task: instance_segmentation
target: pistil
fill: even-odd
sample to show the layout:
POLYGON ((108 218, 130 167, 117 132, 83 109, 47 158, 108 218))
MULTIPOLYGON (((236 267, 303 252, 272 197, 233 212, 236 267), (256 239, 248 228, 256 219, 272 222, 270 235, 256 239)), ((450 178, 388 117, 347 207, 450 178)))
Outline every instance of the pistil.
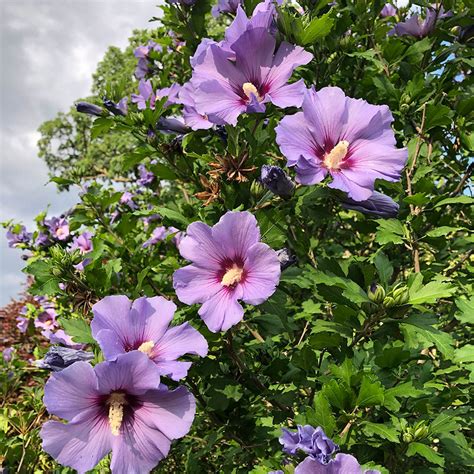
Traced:
POLYGON ((242 84, 242 88, 244 93, 250 101, 251 99, 252 101, 252 96, 256 96, 255 97, 259 103, 262 99, 259 94, 258 90, 255 85, 249 82, 242 84))
POLYGON ((143 343, 138 347, 138 351, 142 352, 150 356, 151 353, 155 345, 154 341, 147 341, 143 343))
POLYGON ((347 154, 349 145, 349 142, 345 140, 341 140, 328 154, 325 155, 324 160, 324 165, 330 170, 339 170, 341 162, 343 161, 347 154))
POLYGON ((243 268, 240 267, 233 263, 232 267, 228 268, 222 278, 221 283, 223 286, 227 286, 229 287, 234 286, 239 283, 242 279, 243 275, 243 268))
POLYGON ((115 392, 110 394, 107 403, 109 406, 109 411, 108 415, 111 431, 114 436, 118 436, 120 432, 120 428, 123 420, 123 407, 126 403, 125 394, 120 392, 115 392))

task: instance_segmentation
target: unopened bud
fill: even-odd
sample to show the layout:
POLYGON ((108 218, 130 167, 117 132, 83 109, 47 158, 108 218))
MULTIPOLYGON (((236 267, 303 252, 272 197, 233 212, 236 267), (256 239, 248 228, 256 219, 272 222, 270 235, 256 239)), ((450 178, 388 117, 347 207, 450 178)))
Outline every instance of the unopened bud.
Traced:
POLYGON ((417 439, 422 439, 427 437, 429 433, 429 430, 427 426, 423 425, 415 429, 414 434, 414 438, 417 439))
POLYGON ((373 283, 370 287, 368 291, 368 296, 371 301, 377 304, 379 304, 383 302, 385 297, 385 291, 383 287, 379 284, 373 283))
POLYGON ((285 199, 289 199, 292 195, 295 187, 295 185, 287 174, 279 166, 263 165, 261 169, 261 173, 260 180, 263 185, 273 193, 285 199))
POLYGON ((409 288, 403 287, 394 290, 392 295, 395 302, 395 305, 400 306, 404 305, 408 302, 410 297, 408 289, 409 288))
POLYGON ((289 250, 287 248, 283 248, 279 250, 277 250, 277 252, 278 258, 280 262, 281 269, 282 271, 289 267, 297 262, 297 258, 295 255, 291 254, 289 250))
POLYGON ((387 308, 390 308, 395 306, 395 300, 390 296, 386 296, 383 301, 383 305, 387 308))
POLYGON ((103 109, 97 105, 86 102, 78 102, 76 105, 76 109, 78 112, 100 117, 103 113, 103 109))

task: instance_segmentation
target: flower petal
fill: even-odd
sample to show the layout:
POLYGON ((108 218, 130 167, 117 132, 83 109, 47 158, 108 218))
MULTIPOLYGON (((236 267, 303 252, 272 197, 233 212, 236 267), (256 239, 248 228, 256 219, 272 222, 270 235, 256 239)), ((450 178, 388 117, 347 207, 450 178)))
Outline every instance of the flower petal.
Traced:
POLYGON ((61 371, 51 375, 45 386, 44 393, 44 402, 49 413, 70 421, 85 410, 94 407, 94 397, 98 395, 98 384, 97 377, 91 365, 85 362, 75 362, 75 363, 61 371))
POLYGON ((249 212, 245 211, 243 212, 228 212, 220 218, 219 222, 212 228, 212 235, 214 240, 219 242, 225 253, 225 256, 232 259, 236 257, 244 258, 249 248, 260 240, 260 231, 255 216, 249 212))
POLYGON ((114 391, 123 390, 130 394, 135 395, 142 394, 148 390, 155 389, 159 386, 160 380, 159 371, 153 362, 143 353, 139 351, 133 351, 128 353, 119 355, 115 360, 103 362, 95 366, 94 370, 97 376, 100 394, 108 394, 114 391))
POLYGON ((237 301, 242 292, 241 285, 238 285, 234 291, 230 291, 226 288, 222 288, 218 293, 206 301, 200 308, 198 313, 206 324, 209 330, 215 333, 221 331, 225 331, 242 320, 244 312, 243 308, 237 301))
POLYGON ((284 85, 275 90, 271 90, 267 95, 270 99, 273 104, 277 106, 282 108, 291 107, 300 107, 303 101, 304 96, 306 91, 306 87, 302 78, 300 80, 294 83, 284 85))
POLYGON ((173 286, 180 301, 189 305, 206 301, 210 297, 219 292, 222 287, 216 276, 216 272, 211 269, 206 269, 193 265, 189 265, 175 271, 173 278, 173 286))
POLYGON ((267 245, 263 243, 255 243, 248 251, 244 266, 244 268, 248 271, 245 281, 242 285, 243 292, 242 299, 247 303, 255 305, 261 304, 271 296, 275 291, 280 278, 280 264, 277 253, 267 245))
POLYGON ((61 464, 73 468, 82 474, 92 469, 112 448, 113 436, 111 432, 107 418, 99 415, 93 416, 88 412, 83 412, 83 414, 74 421, 66 424, 55 421, 49 421, 44 424, 41 430, 40 435, 43 440, 42 447, 49 454, 61 464))
POLYGON ((275 129, 276 135, 276 141, 279 146, 281 151, 286 157, 288 162, 288 166, 294 166, 302 155, 311 161, 316 156, 315 151, 319 146, 316 142, 303 112, 298 113, 284 117, 275 129))

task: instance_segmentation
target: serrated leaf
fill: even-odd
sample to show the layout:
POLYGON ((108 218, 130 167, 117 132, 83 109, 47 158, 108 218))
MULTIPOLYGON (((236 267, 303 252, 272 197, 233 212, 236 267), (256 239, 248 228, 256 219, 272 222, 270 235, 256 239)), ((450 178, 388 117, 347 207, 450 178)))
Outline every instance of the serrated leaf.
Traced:
POLYGON ((95 342, 91 334, 91 329, 89 324, 85 320, 77 318, 78 319, 65 319, 61 318, 61 324, 68 335, 77 343, 85 343, 94 344, 95 342))
POLYGON ((430 433, 435 434, 448 433, 459 430, 459 426, 457 422, 455 417, 446 413, 440 413, 431 423, 429 427, 430 433))
POLYGON ((319 17, 314 18, 304 29, 300 42, 300 44, 304 46, 314 43, 315 41, 325 37, 330 33, 334 25, 334 18, 332 17, 332 13, 331 11, 319 17))
POLYGON ((453 360, 458 363, 463 364, 461 363, 474 362, 474 345, 468 344, 467 344, 462 347, 455 350, 453 360))
POLYGON ((376 255, 374 259, 374 263, 377 269, 380 280, 384 285, 388 284, 393 274, 393 267, 387 257, 383 252, 379 251, 376 255))
POLYGON ((430 462, 437 465, 443 467, 445 463, 444 458, 435 451, 431 447, 421 443, 416 442, 412 442, 408 447, 406 455, 410 457, 417 454, 428 460, 430 462))
POLYGON ((333 434, 336 427, 336 421, 335 417, 332 412, 329 402, 322 392, 316 394, 314 401, 314 409, 308 410, 307 415, 307 422, 314 426, 321 426, 326 434, 327 436, 331 437, 333 434))
POLYGON ((384 398, 384 390, 380 382, 372 382, 367 376, 363 376, 362 382, 357 400, 356 402, 357 406, 362 407, 379 405, 383 404, 384 398))
POLYGON ((158 207, 154 210, 158 213, 163 217, 165 217, 174 222, 177 222, 185 225, 186 227, 189 223, 189 220, 179 212, 175 210, 162 207, 158 207))
POLYGON ((449 126, 452 122, 453 111, 448 107, 444 105, 434 104, 430 104, 426 106, 426 111, 425 130, 427 131, 435 127, 440 126, 449 126))
POLYGON ((426 233, 426 236, 431 237, 439 237, 447 235, 452 232, 456 232, 464 229, 463 228, 446 226, 441 226, 426 233))
POLYGON ((410 298, 409 303, 413 305, 417 305, 431 303, 435 303, 438 299, 442 298, 449 297, 454 293, 455 289, 450 283, 443 282, 437 281, 431 281, 426 285, 415 291, 413 291, 413 287, 410 288, 410 298))
POLYGON ((408 232, 406 228, 401 222, 396 219, 377 219, 378 227, 376 237, 376 241, 381 244, 401 244, 406 237, 408 232))
POLYGON ((443 206, 453 204, 461 204, 474 205, 474 198, 473 198, 469 196, 463 195, 461 196, 460 196, 449 198, 444 199, 435 204, 436 205, 432 208, 437 208, 443 206))
POLYGON ((472 296, 468 299, 463 299, 459 298, 454 302, 459 310, 455 315, 456 319, 463 323, 474 325, 474 296, 472 296))
POLYGON ((395 443, 399 443, 399 432, 394 428, 381 423, 364 422, 362 425, 363 427, 363 431, 369 436, 376 435, 391 442, 395 443))

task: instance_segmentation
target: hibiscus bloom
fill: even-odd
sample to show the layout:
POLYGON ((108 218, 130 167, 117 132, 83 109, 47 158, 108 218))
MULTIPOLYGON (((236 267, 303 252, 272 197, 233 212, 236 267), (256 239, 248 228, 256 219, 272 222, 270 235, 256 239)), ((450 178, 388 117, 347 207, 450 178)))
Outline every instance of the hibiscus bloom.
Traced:
POLYGON ((93 367, 85 362, 77 362, 50 377, 45 387, 44 401, 49 413, 68 420, 66 424, 56 421, 49 421, 44 424, 41 431, 43 449, 61 464, 73 468, 82 474, 91 469, 112 450, 111 470, 115 474, 142 473, 149 472, 169 453, 171 440, 183 437, 189 430, 195 414, 195 399, 183 386, 171 391, 160 385, 160 378, 156 367, 151 360, 138 350, 118 356, 116 360, 103 362, 93 367))
POLYGON ((388 33, 391 37, 392 35, 401 36, 411 36, 419 38, 425 37, 431 34, 435 29, 437 20, 452 16, 452 12, 445 12, 442 6, 437 10, 431 7, 426 8, 425 13, 425 18, 423 21, 416 13, 403 22, 397 23, 392 30, 388 33))
POLYGON ((174 272, 174 287, 179 300, 187 304, 203 303, 198 313, 212 332, 225 331, 243 319, 244 310, 238 300, 255 305, 261 304, 274 293, 280 277, 280 265, 277 253, 267 245, 260 241, 260 232, 255 217, 248 212, 227 212, 212 228, 202 222, 194 222, 188 226, 185 237, 180 242, 179 251, 183 257, 193 263, 174 272))
POLYGON ((89 232, 84 232, 79 236, 74 238, 72 243, 71 250, 79 250, 81 254, 84 254, 89 252, 92 251, 93 247, 92 240, 92 234, 89 232))
POLYGON ((376 470, 363 470, 356 458, 352 455, 339 453, 326 465, 322 464, 316 459, 310 456, 309 456, 295 468, 294 474, 380 474, 380 471, 376 470))
POLYGON ((332 178, 329 187, 346 191, 353 200, 360 201, 369 199, 374 191, 374 183, 377 178, 389 181, 398 181, 408 156, 407 148, 398 149, 391 125, 393 118, 388 107, 372 105, 363 100, 346 97, 343 91, 336 87, 326 87, 317 92, 313 89, 307 91, 302 107, 303 111, 291 116, 284 117, 276 128, 276 140, 290 167, 296 165, 296 180, 302 184, 310 185, 320 182, 329 174, 332 178))
POLYGON ((246 112, 264 112, 266 103, 270 102, 279 107, 300 106, 306 89, 302 79, 292 84, 287 83, 296 67, 309 63, 313 56, 300 47, 283 42, 275 53, 276 40, 266 28, 248 28, 230 47, 235 56, 235 60, 227 49, 217 44, 209 44, 204 57, 194 68, 192 82, 195 89, 194 96, 195 107, 198 113, 207 117, 219 124, 229 124, 236 125, 239 115, 246 112), (260 45, 255 50, 255 44, 260 45))
POLYGON ((203 357, 207 355, 208 347, 206 339, 195 329, 187 323, 177 326, 169 327, 176 309, 176 305, 162 297, 147 298, 143 297, 132 302, 125 296, 108 296, 94 305, 92 309, 94 316, 91 326, 93 336, 98 342, 106 359, 112 359, 123 353, 135 350, 145 353, 157 365, 160 375, 170 376, 174 381, 185 377, 192 363, 176 360, 186 354, 195 354, 203 357))

